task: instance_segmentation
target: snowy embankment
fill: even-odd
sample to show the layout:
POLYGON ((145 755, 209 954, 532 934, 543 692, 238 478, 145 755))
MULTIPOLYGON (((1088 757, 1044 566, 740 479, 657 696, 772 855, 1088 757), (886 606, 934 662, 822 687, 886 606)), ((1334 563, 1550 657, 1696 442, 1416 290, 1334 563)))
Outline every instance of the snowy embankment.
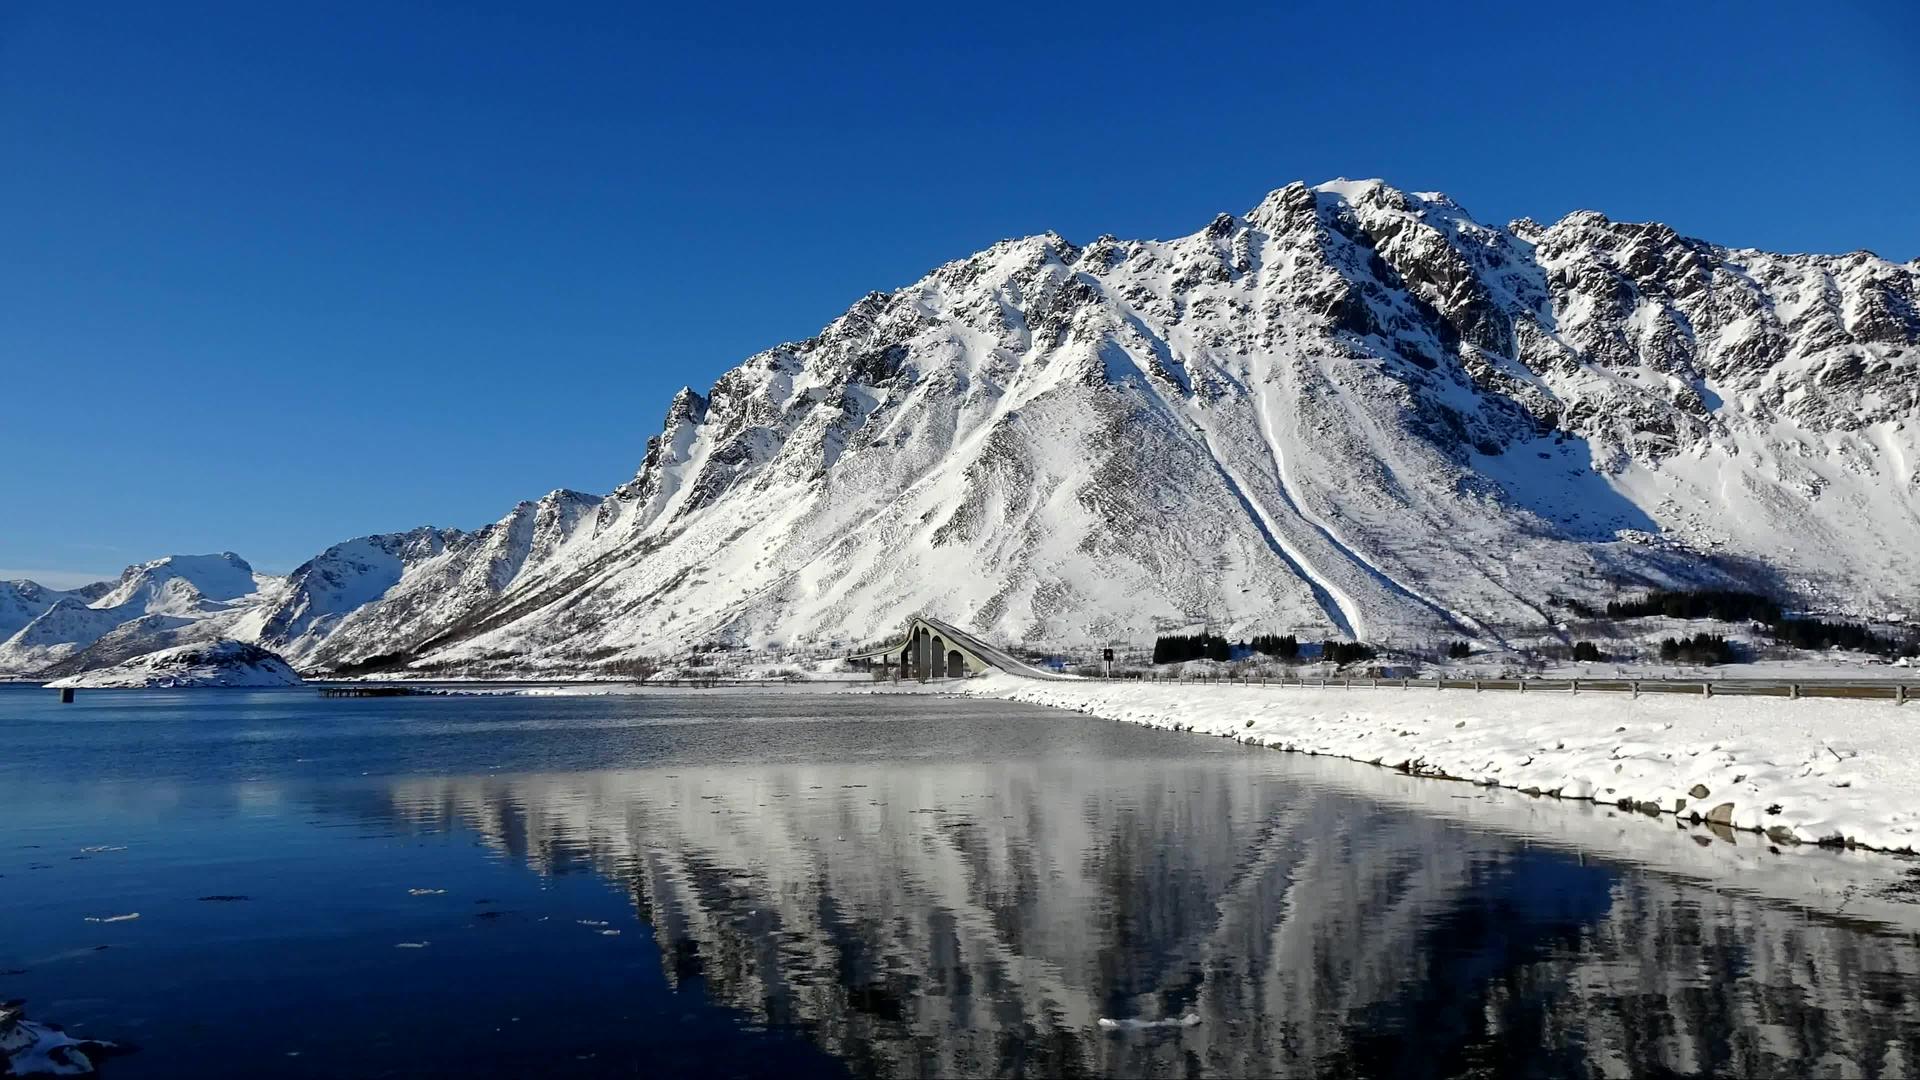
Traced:
POLYGON ((112 1053, 119 1049, 113 1043, 70 1036, 57 1025, 27 1020, 22 1001, 0 1002, 0 1076, 91 1076, 96 1074, 94 1057, 112 1053))
POLYGON ((181 646, 141 655, 119 664, 74 675, 46 684, 52 688, 257 688, 301 685, 303 680, 285 661, 270 651, 248 643, 224 640, 211 643, 181 646))
POLYGON ((1885 850, 1920 850, 1920 705, 1845 701, 1584 694, 1555 696, 1425 690, 1223 686, 1091 680, 1037 681, 994 674, 959 685, 959 692, 1050 706, 1149 726, 1225 736, 1256 745, 1357 760, 1420 774, 1668 813, 1765 833, 1777 841, 1842 842, 1885 850))

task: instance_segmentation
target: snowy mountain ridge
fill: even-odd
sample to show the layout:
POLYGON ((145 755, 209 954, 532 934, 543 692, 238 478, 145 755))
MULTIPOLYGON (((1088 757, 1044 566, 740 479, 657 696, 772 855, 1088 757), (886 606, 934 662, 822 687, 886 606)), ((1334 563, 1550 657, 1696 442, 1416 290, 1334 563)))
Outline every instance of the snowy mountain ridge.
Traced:
POLYGON ((173 638, 189 628, 188 639, 240 621, 282 586, 282 579, 257 573, 235 553, 168 556, 126 568, 116 582, 99 582, 71 592, 46 589, 32 582, 0 582, 0 611, 10 602, 26 620, 0 643, 0 673, 40 673, 99 666, 176 643, 173 638))
MULTIPOLYGON (((1279 188, 1252 209, 1173 240, 1071 243, 1052 233, 1003 242, 893 292, 867 295, 813 338, 765 350, 721 377, 707 393, 680 391, 632 480, 603 498, 558 490, 473 533, 428 529, 350 541, 246 596, 115 593, 61 610, 81 638, 114 611, 198 623, 242 607, 220 635, 258 641, 310 670, 379 662, 521 671, 564 668, 713 641, 789 646, 864 640, 921 609, 1001 640, 1081 644, 1203 622, 1232 634, 1283 631, 1403 643, 1537 638, 1551 629, 1550 596, 1598 601, 1646 584, 1731 583, 1768 590, 1812 609, 1870 617, 1920 610, 1920 263, 1732 249, 1581 210, 1551 224, 1484 225, 1443 194, 1403 192, 1374 180, 1279 188)), ((0 670, 24 670, 28 623, 0 645, 0 670)), ((1 595, 0 617, 37 604, 1 595)))

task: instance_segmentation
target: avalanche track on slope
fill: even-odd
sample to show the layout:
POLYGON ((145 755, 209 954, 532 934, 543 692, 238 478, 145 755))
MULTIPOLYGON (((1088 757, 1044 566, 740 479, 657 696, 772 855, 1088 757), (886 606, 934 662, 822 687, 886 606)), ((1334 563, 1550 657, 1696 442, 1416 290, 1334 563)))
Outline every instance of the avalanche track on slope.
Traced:
POLYGON ((1200 622, 1234 637, 1272 631, 1431 647, 1451 639, 1562 640, 1550 598, 1595 604, 1650 585, 1761 588, 1799 609, 1854 618, 1920 620, 1920 269, 1867 254, 1794 255, 1730 248, 1581 210, 1552 223, 1481 224, 1443 194, 1400 191, 1376 180, 1289 185, 1184 237, 1073 243, 1051 233, 1001 242, 894 291, 866 295, 816 335, 751 356, 703 392, 676 394, 633 479, 604 498, 557 490, 474 532, 422 528, 339 544, 283 579, 251 574, 221 557, 129 570, 140 579, 66 595, 22 584, 0 596, 0 672, 117 662, 138 650, 229 637, 256 640, 306 670, 402 664, 446 672, 568 672, 701 645, 831 649, 870 638, 923 611, 1001 641, 1063 646, 1135 641, 1200 622))

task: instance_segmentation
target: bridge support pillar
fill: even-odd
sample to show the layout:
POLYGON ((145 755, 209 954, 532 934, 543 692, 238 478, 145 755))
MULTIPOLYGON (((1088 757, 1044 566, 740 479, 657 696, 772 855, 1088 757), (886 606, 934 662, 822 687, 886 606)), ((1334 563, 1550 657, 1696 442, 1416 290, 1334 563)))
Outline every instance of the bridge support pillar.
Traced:
POLYGON ((915 676, 921 682, 929 680, 931 670, 930 643, 930 636, 923 627, 915 632, 913 645, 915 676))

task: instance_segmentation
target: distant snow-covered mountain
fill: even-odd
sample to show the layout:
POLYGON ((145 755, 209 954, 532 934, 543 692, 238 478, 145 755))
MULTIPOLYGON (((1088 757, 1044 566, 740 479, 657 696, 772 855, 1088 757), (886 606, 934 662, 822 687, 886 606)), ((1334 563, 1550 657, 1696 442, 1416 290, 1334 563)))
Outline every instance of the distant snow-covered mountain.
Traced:
POLYGON ((128 657, 189 640, 208 640, 240 622, 283 585, 282 579, 256 573, 246 561, 231 552, 214 555, 170 556, 126 568, 117 581, 98 583, 63 593, 28 582, 0 583, 0 607, 27 600, 18 610, 31 616, 0 643, 0 674, 59 673, 116 663, 128 657))
POLYGON ((71 596, 68 592, 49 588, 27 580, 0 581, 0 641, 9 638, 60 600, 71 596))
MULTIPOLYGON (((120 586, 90 602, 56 596, 0 646, 5 671, 72 656, 134 617, 153 619, 155 641, 242 608, 221 635, 259 641, 311 670, 381 662, 536 671, 713 641, 793 646, 865 639, 922 609, 1003 640, 1084 643, 1202 622, 1234 634, 1272 630, 1393 642, 1537 637, 1551 628, 1550 596, 1598 601, 1642 584, 1743 583, 1824 611, 1869 616, 1920 612, 1920 268, 1867 255, 1782 255, 1719 246, 1583 210, 1552 224, 1483 225, 1445 196, 1342 181, 1277 189, 1252 209, 1173 240, 1071 243, 1052 233, 1002 243, 891 293, 867 295, 815 337, 752 356, 704 393, 681 391, 633 480, 603 498, 559 490, 474 533, 427 529, 350 541, 243 595, 240 577, 120 586)), ((43 603, 0 592, 0 621, 43 603)))

